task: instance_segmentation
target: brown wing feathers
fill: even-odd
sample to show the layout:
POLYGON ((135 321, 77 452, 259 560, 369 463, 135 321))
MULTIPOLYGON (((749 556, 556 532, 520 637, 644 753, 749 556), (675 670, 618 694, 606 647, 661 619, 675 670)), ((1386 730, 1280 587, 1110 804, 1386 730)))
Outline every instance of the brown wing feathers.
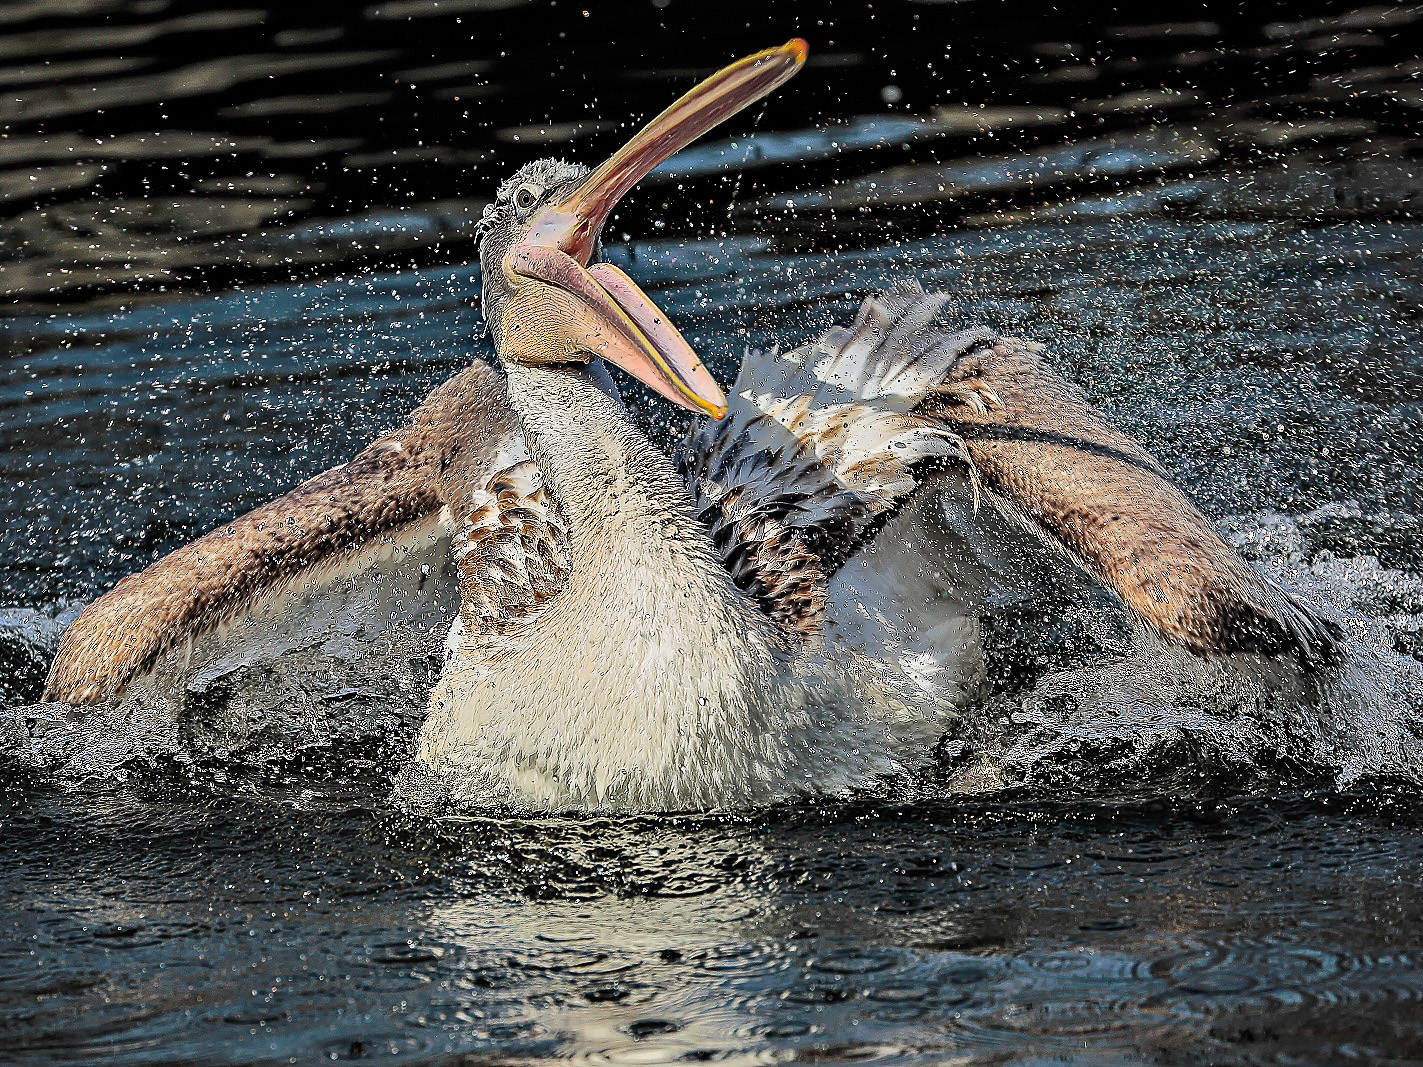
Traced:
POLYGON ((1167 477, 1157 461, 1090 406, 1081 392, 1054 373, 1041 358, 1038 346, 1006 338, 973 353, 953 368, 949 383, 967 383, 988 390, 997 402, 977 407, 931 398, 923 409, 951 426, 963 439, 982 485, 1002 495, 1075 557, 1159 633, 1197 653, 1293 650, 1309 661, 1329 653, 1338 631, 1262 577, 1222 539, 1210 522, 1167 477))
POLYGON ((503 442, 518 435, 518 427, 505 402, 500 381, 486 365, 476 363, 435 390, 404 426, 370 445, 348 463, 318 475, 284 495, 220 527, 123 580, 89 606, 66 631, 50 671, 44 698, 78 704, 108 701, 171 650, 215 629, 288 583, 340 562, 377 538, 433 517, 441 505, 441 475, 452 467, 486 465, 503 442))

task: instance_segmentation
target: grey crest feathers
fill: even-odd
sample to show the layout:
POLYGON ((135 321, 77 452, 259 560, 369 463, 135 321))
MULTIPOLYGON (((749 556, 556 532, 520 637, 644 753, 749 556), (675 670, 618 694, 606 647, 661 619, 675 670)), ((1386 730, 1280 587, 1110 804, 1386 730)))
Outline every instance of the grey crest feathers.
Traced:
POLYGON ((572 191, 591 172, 586 166, 552 158, 530 161, 498 185, 495 200, 485 207, 476 232, 477 244, 481 245, 486 237, 498 227, 507 227, 520 220, 520 213, 514 201, 519 189, 527 185, 540 191, 538 205, 548 202, 551 194, 554 200, 572 191))
MULTIPOLYGON (((482 316, 498 350, 501 344, 502 307, 509 294, 507 283, 499 267, 500 262, 518 237, 527 219, 546 204, 557 202, 574 190, 590 172, 587 167, 555 159, 541 159, 526 164, 498 186, 495 201, 486 206, 477 228, 476 241, 482 276, 482 316), (531 201, 521 206, 519 193, 526 188, 531 192, 531 201)), ((594 258, 598 255, 599 246, 595 243, 594 258)))
POLYGON ((509 178, 500 184, 496 194, 497 202, 510 203, 518 186, 527 183, 537 185, 548 191, 557 190, 566 185, 572 186, 582 181, 591 171, 585 165, 552 158, 547 158, 533 161, 522 166, 509 178))

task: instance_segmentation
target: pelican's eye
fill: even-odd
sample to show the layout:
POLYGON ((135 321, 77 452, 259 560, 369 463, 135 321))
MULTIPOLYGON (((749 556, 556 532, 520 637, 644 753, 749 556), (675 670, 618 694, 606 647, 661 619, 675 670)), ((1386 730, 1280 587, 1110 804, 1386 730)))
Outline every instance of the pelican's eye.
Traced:
POLYGON ((537 186, 530 184, 526 184, 519 187, 514 197, 514 202, 517 209, 522 212, 529 210, 537 203, 541 192, 537 186))

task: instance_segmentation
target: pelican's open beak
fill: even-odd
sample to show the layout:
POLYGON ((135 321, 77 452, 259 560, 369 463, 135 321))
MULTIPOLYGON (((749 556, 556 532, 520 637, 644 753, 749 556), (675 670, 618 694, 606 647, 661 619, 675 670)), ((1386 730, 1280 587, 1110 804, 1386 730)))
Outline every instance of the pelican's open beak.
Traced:
POLYGON ((544 208, 530 220, 524 237, 508 251, 503 266, 514 293, 504 307, 504 350, 507 358, 544 362, 582 352, 603 356, 676 404, 720 419, 727 411, 725 395, 674 326, 625 273, 606 263, 588 265, 600 232, 611 210, 636 182, 703 133, 784 83, 802 66, 808 52, 806 42, 798 39, 737 61, 700 83, 646 126, 562 201, 544 208))

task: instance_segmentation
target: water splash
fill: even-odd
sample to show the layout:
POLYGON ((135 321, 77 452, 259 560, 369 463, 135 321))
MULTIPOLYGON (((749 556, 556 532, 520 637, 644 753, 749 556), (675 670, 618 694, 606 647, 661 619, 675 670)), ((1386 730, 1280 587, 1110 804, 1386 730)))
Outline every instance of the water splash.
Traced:
POLYGON ((1402 651, 1423 626, 1423 584, 1415 575, 1382 566, 1374 556, 1341 556, 1317 546, 1317 532, 1342 517, 1362 518, 1356 505, 1334 505, 1294 518, 1271 512, 1232 518, 1223 524, 1234 543, 1276 581, 1293 590, 1345 628, 1344 652, 1337 664, 1311 672, 1290 661, 1247 655, 1201 660, 1136 628, 1114 648, 1103 646, 1096 662, 1050 665, 1022 688, 999 693, 973 721, 967 744, 955 752, 966 780, 1032 787, 1072 795, 1147 795, 1352 788, 1368 783, 1423 783, 1423 663, 1402 651))

